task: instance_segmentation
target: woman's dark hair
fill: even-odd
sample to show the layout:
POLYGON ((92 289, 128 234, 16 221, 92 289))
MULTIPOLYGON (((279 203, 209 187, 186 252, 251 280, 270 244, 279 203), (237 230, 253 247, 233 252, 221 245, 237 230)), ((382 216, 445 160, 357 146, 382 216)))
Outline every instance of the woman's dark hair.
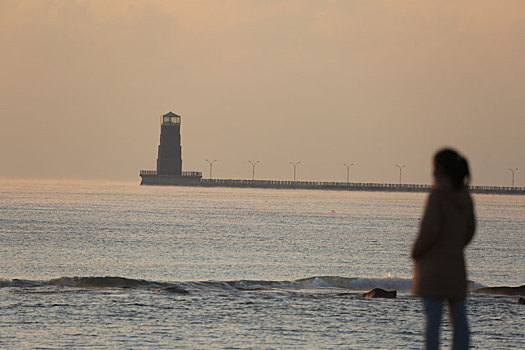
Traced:
POLYGON ((467 160, 456 151, 449 148, 445 148, 437 152, 434 157, 434 163, 436 167, 441 166, 446 176, 451 180, 453 188, 457 190, 458 189, 462 188, 468 184, 470 180, 470 175, 469 166, 467 160))

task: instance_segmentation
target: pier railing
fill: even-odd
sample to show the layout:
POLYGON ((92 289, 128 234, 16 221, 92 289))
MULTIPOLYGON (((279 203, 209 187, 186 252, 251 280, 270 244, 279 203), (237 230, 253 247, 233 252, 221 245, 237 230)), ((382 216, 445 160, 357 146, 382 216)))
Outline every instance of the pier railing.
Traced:
POLYGON ((155 170, 140 170, 140 176, 142 176, 147 175, 145 176, 152 175, 157 175, 157 171, 155 170))
POLYGON ((183 171, 182 174, 182 176, 187 176, 198 177, 202 177, 202 172, 194 171, 183 171))
MULTIPOLYGON (((243 187, 266 188, 281 188, 304 189, 321 189, 344 190, 384 191, 395 192, 428 192, 433 186, 425 184, 400 184, 378 183, 336 182, 300 181, 264 180, 248 180, 226 179, 201 179, 201 186, 215 187, 219 186, 226 187, 243 187)), ((486 186, 470 186, 469 190, 473 193, 490 193, 513 194, 525 194, 525 187, 486 186)))
POLYGON ((323 189, 346 190, 365 190, 388 191, 401 191, 424 192, 429 191, 431 187, 429 185, 411 184, 404 184, 400 185, 396 184, 369 183, 341 182, 298 181, 266 180, 246 180, 224 179, 201 179, 201 186, 208 186, 247 187, 272 188, 286 188, 309 189, 323 189))

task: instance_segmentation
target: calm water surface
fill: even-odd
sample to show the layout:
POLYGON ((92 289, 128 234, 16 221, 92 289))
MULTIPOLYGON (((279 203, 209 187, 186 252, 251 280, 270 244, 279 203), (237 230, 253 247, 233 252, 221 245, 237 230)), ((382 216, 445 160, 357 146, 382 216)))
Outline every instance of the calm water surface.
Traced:
MULTIPOLYGON (((425 194, 291 190, 164 187, 141 187, 136 184, 116 183, 20 182, 3 180, 0 186, 0 348, 109 348, 113 349, 162 348, 327 348, 361 349, 422 348, 422 318, 420 301, 410 295, 412 266, 408 253, 417 228, 425 198, 425 194), (398 298, 393 300, 363 299, 360 294, 375 287, 398 290, 398 298)), ((478 231, 473 243, 467 250, 469 277, 476 286, 525 285, 525 251, 524 247, 525 201, 523 196, 476 195, 478 231)), ((525 349, 524 331, 525 308, 515 302, 515 297, 472 295, 468 303, 474 349, 525 349)), ((442 337, 446 343, 451 336, 446 325, 442 337)))

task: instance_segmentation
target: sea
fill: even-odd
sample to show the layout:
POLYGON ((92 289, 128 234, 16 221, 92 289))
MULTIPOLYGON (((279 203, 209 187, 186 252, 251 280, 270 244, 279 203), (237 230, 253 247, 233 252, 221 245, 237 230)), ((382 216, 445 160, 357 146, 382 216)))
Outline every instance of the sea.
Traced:
MULTIPOLYGON (((426 194, 314 190, 178 187, 141 186, 137 183, 0 180, 0 349, 422 349, 424 319, 420 300, 411 295, 412 263, 408 253, 418 229, 426 194), (396 299, 366 299, 362 294, 374 288, 398 291, 396 299)), ((474 195, 477 218, 477 234, 465 251, 471 288, 498 286, 520 286, 525 284, 525 195, 474 195)), ((525 305, 518 304, 515 296, 471 294, 467 303, 472 349, 525 349, 525 305)), ((447 348, 452 336, 445 313, 441 336, 442 347, 447 348)))

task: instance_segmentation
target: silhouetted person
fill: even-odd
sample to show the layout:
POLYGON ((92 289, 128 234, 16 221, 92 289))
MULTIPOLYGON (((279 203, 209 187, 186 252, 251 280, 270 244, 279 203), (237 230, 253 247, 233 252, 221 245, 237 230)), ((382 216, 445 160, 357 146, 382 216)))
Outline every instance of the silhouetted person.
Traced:
POLYGON ((450 323, 453 329, 453 349, 469 349, 469 331, 467 322, 465 302, 467 291, 466 269, 463 250, 473 237, 475 230, 475 220, 473 202, 467 188, 470 174, 467 160, 452 149, 444 149, 437 152, 434 157, 434 186, 429 194, 417 237, 413 245, 411 255, 414 260, 413 293, 418 296, 423 298, 426 320, 425 339, 426 349, 438 349, 440 328, 444 301, 448 306, 450 323))

